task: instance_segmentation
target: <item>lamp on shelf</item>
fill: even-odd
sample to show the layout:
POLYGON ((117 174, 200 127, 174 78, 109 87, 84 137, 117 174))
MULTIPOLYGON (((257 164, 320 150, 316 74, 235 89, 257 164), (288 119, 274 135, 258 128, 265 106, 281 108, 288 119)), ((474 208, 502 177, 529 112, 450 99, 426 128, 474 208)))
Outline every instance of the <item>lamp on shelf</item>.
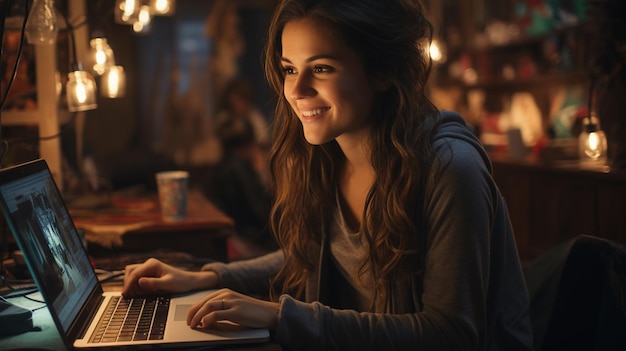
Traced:
POLYGON ((606 135, 600 127, 598 118, 594 115, 590 115, 583 119, 583 124, 582 131, 579 137, 579 155, 582 166, 596 166, 601 167, 606 166, 607 156, 607 142, 606 135))
POLYGON ((579 158, 581 166, 587 168, 607 168, 607 140, 606 135, 601 128, 599 119, 593 111, 593 102, 594 80, 590 84, 588 100, 588 115, 582 121, 582 130, 579 136, 579 158))

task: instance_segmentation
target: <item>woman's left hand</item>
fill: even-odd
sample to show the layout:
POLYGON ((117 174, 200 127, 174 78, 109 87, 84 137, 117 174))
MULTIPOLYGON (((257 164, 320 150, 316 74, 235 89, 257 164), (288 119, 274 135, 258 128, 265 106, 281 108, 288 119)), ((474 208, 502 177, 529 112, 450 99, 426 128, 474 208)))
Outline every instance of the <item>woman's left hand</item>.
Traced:
POLYGON ((267 328, 271 330, 275 329, 278 322, 278 315, 280 307, 279 303, 261 300, 227 289, 221 289, 209 295, 201 300, 190 308, 187 317, 187 324, 193 328, 205 328, 218 327, 217 323, 221 321, 229 321, 248 328, 267 328))

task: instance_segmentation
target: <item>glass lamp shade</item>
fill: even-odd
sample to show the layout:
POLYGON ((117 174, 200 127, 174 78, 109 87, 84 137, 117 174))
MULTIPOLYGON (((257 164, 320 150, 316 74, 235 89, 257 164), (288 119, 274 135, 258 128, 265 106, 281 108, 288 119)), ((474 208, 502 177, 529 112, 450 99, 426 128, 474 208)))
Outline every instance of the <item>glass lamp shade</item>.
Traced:
POLYGON ((104 73, 100 78, 100 90, 101 96, 110 98, 114 98, 123 97, 125 94, 125 90, 126 82, 124 68, 121 66, 110 66, 104 73))
POLYGON ((583 120, 583 130, 579 136, 579 158, 582 165, 593 166, 605 166, 607 159, 607 143, 606 134, 601 130, 598 118, 594 116, 583 120))
POLYGON ((175 0, 150 0, 150 9, 153 15, 173 15, 175 11, 175 0))
POLYGON ((30 11, 25 30, 25 35, 29 44, 36 45, 54 45, 56 42, 58 34, 58 28, 56 14, 53 0, 34 0, 30 11))
POLYGON ((114 10, 114 18, 116 23, 123 24, 132 24, 138 21, 141 4, 141 0, 116 0, 114 10))
POLYGON ((101 75, 111 66, 115 65, 115 62, 113 50, 110 47, 106 38, 98 37, 90 40, 90 45, 92 49, 93 70, 97 75, 101 75))
POLYGON ((66 85, 66 94, 68 110, 72 112, 91 110, 97 108, 96 95, 96 86, 94 78, 90 74, 85 71, 79 71, 70 72, 68 75, 68 81, 66 85))

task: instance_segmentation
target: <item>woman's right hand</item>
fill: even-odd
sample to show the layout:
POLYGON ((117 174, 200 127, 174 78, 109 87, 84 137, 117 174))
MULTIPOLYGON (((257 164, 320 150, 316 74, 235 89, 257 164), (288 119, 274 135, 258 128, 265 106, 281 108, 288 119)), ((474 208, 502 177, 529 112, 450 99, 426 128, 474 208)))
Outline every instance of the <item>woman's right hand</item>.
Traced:
POLYGON ((176 293, 202 289, 207 289, 216 287, 218 278, 216 272, 207 271, 193 272, 174 267, 158 260, 158 259, 151 258, 141 264, 126 265, 124 279, 124 286, 122 292, 123 296, 131 296, 155 294, 164 292, 169 293, 176 293))

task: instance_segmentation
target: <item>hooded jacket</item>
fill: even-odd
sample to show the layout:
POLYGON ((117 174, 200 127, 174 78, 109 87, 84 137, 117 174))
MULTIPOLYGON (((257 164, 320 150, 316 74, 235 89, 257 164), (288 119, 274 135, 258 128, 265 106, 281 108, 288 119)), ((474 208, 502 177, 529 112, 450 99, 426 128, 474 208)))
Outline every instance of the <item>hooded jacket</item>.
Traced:
MULTIPOLYGON (((278 326, 272 337, 286 349, 295 350, 532 350, 532 334, 529 318, 529 299, 511 225, 505 203, 491 175, 491 163, 484 149, 462 117, 454 112, 441 111, 441 122, 433 141, 433 146, 442 162, 433 171, 437 181, 429 183, 426 188, 424 214, 427 228, 423 274, 408 282, 398 283, 391 288, 391 296, 381 311, 369 312, 331 308, 326 302, 333 297, 333 276, 328 257, 330 253, 326 242, 321 245, 318 271, 311 274, 306 285, 304 302, 287 295, 281 296, 278 326)), ((209 264, 203 268, 219 273, 220 285, 239 291, 250 293, 267 293, 269 279, 277 272, 283 261, 283 253, 279 251, 248 261, 209 264)))

